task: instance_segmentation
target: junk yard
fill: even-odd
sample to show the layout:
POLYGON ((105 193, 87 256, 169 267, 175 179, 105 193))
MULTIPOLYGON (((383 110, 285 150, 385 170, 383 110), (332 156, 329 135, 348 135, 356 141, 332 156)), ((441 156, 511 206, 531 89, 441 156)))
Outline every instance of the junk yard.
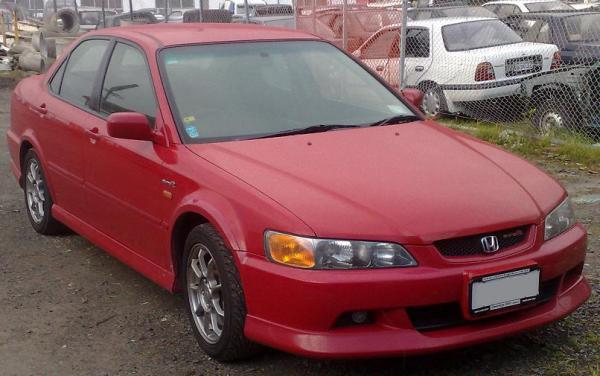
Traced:
POLYGON ((241 374, 412 375, 600 375, 600 119, 597 102, 600 95, 600 3, 547 0, 476 1, 278 0, 0 0, 0 327, 0 373, 8 375, 236 375, 241 374))

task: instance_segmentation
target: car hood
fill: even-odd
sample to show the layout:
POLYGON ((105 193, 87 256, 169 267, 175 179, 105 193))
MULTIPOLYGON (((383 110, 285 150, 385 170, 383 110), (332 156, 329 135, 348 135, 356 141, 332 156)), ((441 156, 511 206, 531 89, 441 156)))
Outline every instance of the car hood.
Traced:
POLYGON ((541 222, 545 213, 563 197, 564 191, 554 180, 522 160, 498 149, 430 122, 415 122, 390 126, 333 131, 322 133, 220 143, 188 145, 193 152, 269 196, 301 219, 320 237, 401 241, 406 244, 427 244, 435 240, 541 222))

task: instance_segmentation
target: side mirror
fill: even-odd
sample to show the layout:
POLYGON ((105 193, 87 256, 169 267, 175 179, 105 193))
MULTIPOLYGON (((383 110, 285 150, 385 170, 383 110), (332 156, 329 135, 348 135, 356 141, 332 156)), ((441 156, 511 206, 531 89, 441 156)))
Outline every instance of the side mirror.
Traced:
POLYGON ((417 89, 411 88, 407 88, 409 89, 404 89, 401 91, 401 95, 412 104, 416 107, 420 109, 422 104, 424 93, 421 91, 417 89))
POLYGON ((128 112, 122 112, 120 113, 114 113, 109 116, 107 120, 107 127, 108 135, 114 138, 147 141, 154 139, 147 116, 140 113, 128 112))

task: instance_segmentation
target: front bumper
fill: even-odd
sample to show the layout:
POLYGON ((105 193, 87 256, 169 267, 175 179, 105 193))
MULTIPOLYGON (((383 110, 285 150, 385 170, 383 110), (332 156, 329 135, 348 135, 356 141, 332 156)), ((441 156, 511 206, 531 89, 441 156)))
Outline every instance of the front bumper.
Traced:
POLYGON ((411 355, 445 350, 493 340, 553 322, 569 314, 586 301, 592 291, 580 271, 585 257, 587 238, 585 230, 579 225, 548 242, 541 242, 538 230, 530 247, 496 255, 490 260, 461 262, 445 259, 432 246, 419 246, 407 247, 420 263, 420 267, 401 269, 334 271, 302 270, 274 264, 264 258, 248 252, 237 252, 248 311, 245 326, 245 334, 250 339, 266 345, 304 356, 335 358, 411 355), (430 330, 417 330, 409 312, 414 307, 425 307, 446 304, 463 304, 466 289, 464 279, 465 273, 507 269, 513 269, 515 265, 526 265, 536 263, 542 270, 542 283, 555 281, 555 290, 546 302, 479 319, 466 318, 457 324, 430 330), (338 326, 340 316, 355 311, 367 311, 372 314, 373 322, 361 325, 338 326))

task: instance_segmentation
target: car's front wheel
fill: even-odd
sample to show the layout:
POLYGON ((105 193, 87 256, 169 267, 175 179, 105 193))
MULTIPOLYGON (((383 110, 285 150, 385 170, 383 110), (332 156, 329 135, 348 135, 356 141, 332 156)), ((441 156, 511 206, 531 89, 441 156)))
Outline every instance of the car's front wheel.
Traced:
POLYGON ((53 217, 51 211, 53 203, 44 171, 40 161, 35 151, 31 148, 25 156, 23 164, 24 186, 25 201, 27 208, 28 217, 33 228, 39 233, 46 235, 51 235, 60 233, 64 231, 65 227, 53 217))
POLYGON ((258 345, 247 340, 244 336, 244 325, 246 313, 246 306, 238 271, 230 251, 225 245, 221 237, 211 224, 201 224, 192 229, 186 241, 182 274, 184 285, 184 291, 188 305, 188 312, 194 333, 202 349, 210 356, 220 361, 232 361, 246 358, 255 354, 259 349, 258 345))

